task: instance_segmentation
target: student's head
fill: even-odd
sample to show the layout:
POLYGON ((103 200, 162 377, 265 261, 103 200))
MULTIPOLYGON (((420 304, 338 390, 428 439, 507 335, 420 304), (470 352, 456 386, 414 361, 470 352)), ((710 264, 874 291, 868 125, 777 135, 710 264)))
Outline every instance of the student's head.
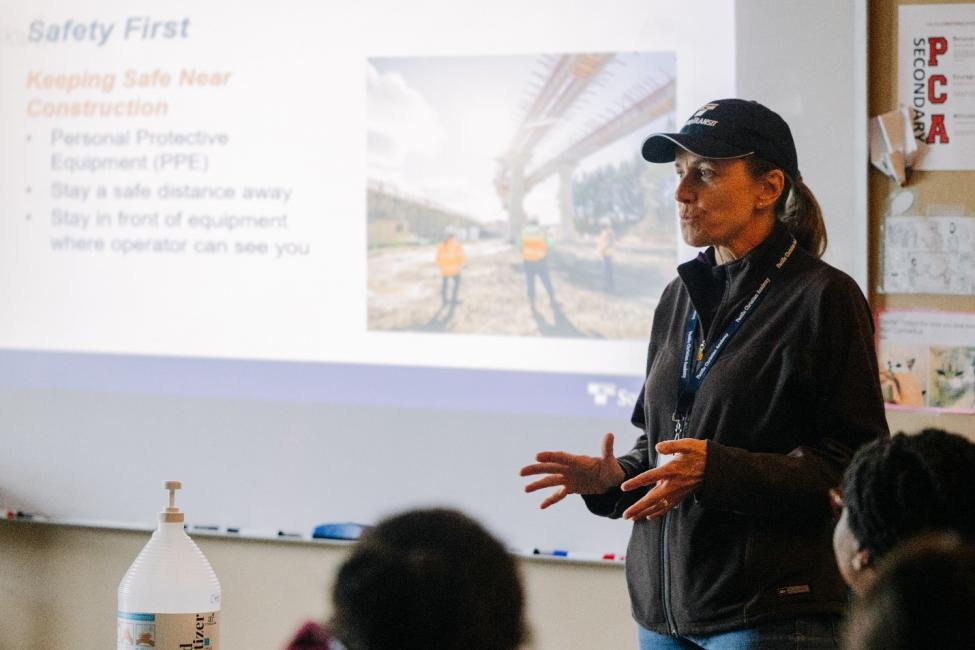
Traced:
POLYGON ((847 583, 857 592, 862 592, 873 578, 877 562, 898 544, 922 532, 943 530, 954 531, 969 541, 975 539, 975 444, 958 435, 935 429, 926 429, 915 435, 897 434, 889 440, 868 444, 857 452, 846 471, 836 498, 842 502, 842 511, 834 533, 833 543, 839 569, 847 583))
POLYGON ((478 523, 459 512, 443 509, 411 511, 386 519, 364 535, 339 571, 333 594, 335 613, 330 625, 337 636, 350 650, 408 650, 412 649, 475 650, 501 650, 517 648, 527 635, 523 615, 523 594, 515 562, 505 548, 478 523))
POLYGON ((776 219, 787 225, 801 247, 819 257, 826 248, 826 231, 820 208, 813 194, 802 180, 798 165, 796 149, 789 126, 778 114, 757 102, 738 99, 720 99, 705 104, 690 117, 678 133, 654 133, 645 141, 642 152, 646 161, 662 163, 674 162, 680 178, 675 196, 680 207, 682 236, 688 244, 695 246, 714 245, 734 247, 734 238, 742 229, 758 225, 765 228, 776 219))
POLYGON ((975 547, 965 543, 956 535, 942 533, 915 538, 898 547, 881 562, 876 577, 862 597, 855 602, 845 633, 846 647, 850 650, 904 650, 920 648, 971 648, 975 639, 975 547))

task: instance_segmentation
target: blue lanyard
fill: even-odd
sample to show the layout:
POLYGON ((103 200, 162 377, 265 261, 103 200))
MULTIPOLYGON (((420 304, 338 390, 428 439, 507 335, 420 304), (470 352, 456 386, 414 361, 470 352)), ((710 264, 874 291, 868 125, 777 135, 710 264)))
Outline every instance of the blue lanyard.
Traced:
POLYGON ((762 301, 773 278, 787 262, 797 246, 797 242, 794 237, 785 252, 737 315, 727 326, 722 334, 712 345, 709 351, 698 359, 700 363, 695 371, 693 367, 693 339, 699 318, 696 309, 692 308, 685 327, 678 399, 672 418, 675 430, 675 438, 681 438, 685 432, 687 421, 696 393, 718 357, 733 336, 762 301))

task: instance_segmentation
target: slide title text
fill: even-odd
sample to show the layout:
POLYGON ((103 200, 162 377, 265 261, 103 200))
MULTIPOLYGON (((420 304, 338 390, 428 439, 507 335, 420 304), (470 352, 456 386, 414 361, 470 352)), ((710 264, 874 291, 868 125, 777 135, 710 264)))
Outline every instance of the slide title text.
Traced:
MULTIPOLYGON (((86 22, 66 18, 63 22, 48 22, 38 19, 30 23, 28 41, 36 43, 89 42, 101 47, 111 38, 117 25, 113 22, 103 22, 96 19, 86 22)), ((185 39, 189 37, 190 17, 179 19, 157 20, 149 16, 132 16, 125 19, 119 32, 123 40, 144 40, 185 39)))

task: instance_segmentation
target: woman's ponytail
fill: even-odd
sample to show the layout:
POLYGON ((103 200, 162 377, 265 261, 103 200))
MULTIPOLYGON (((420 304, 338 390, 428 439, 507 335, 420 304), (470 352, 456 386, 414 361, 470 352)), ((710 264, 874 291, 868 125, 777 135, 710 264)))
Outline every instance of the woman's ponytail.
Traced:
POLYGON ((821 257, 827 247, 827 235, 824 221, 819 203, 806 184, 801 179, 795 182, 789 182, 787 190, 782 192, 786 199, 776 206, 776 217, 786 225, 796 239, 800 247, 817 257, 821 257))
MULTIPOLYGON (((787 183, 775 205, 775 214, 777 219, 787 226, 801 248, 817 257, 821 257, 827 247, 827 235, 820 205, 812 192, 801 179, 794 180, 783 171, 787 183)), ((760 178, 772 170, 780 168, 766 161, 750 155, 746 160, 754 178, 760 178)))

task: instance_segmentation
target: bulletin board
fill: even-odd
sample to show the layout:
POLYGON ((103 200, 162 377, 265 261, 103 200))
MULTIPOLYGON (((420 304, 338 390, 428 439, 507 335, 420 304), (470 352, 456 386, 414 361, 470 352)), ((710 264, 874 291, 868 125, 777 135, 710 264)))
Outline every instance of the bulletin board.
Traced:
MULTIPOLYGON (((884 291, 882 260, 885 222, 891 211, 890 200, 900 189, 896 183, 875 169, 871 169, 868 184, 869 204, 870 278, 869 297, 874 310, 901 310, 975 312, 975 296, 927 293, 893 293, 884 291)), ((919 1, 875 0, 869 3, 869 30, 868 72, 869 84, 868 109, 871 117, 897 108, 898 50, 898 13, 900 5, 967 4, 945 0, 937 2, 919 1)), ((906 214, 925 217, 950 216, 963 220, 972 219, 975 226, 975 171, 923 171, 911 170, 904 188, 914 194, 913 205, 906 214)), ((975 415, 959 413, 935 413, 916 410, 887 409, 891 432, 913 432, 926 427, 936 427, 959 433, 975 440, 975 415)))

